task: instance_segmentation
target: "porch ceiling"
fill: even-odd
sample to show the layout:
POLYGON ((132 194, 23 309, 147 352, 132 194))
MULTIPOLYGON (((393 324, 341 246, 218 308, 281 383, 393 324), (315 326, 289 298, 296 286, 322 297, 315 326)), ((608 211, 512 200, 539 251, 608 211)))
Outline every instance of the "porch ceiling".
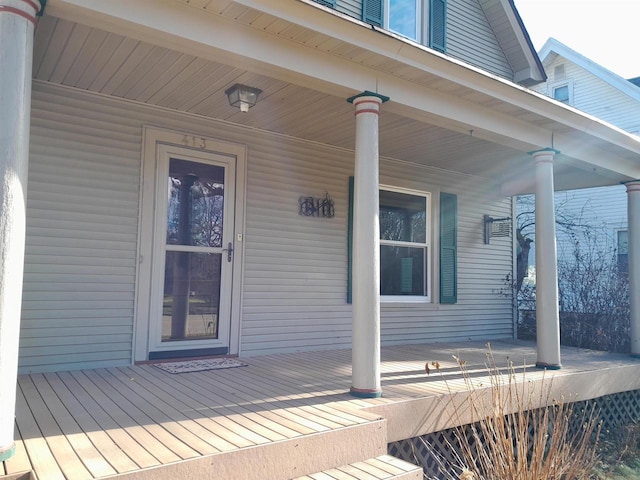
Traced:
MULTIPOLYGON (((346 102, 341 90, 334 94, 311 87, 294 77, 289 81, 277 76, 263 74, 263 70, 241 60, 236 64, 225 58, 218 62, 103 29, 46 14, 40 21, 36 34, 33 76, 38 80, 208 117, 349 149, 353 149, 355 134, 353 107, 346 102), (243 83, 263 89, 258 104, 247 114, 229 106, 224 91, 233 83, 243 83)), ((530 183, 511 180, 532 178, 532 162, 526 153, 516 145, 494 142, 470 128, 466 131, 458 125, 442 123, 437 116, 394 103, 393 99, 384 108, 380 120, 380 152, 382 156, 484 177, 494 182, 497 189, 501 183, 507 183, 510 194, 531 190, 530 183)), ((214 4, 218 6, 216 13, 237 22, 281 36, 286 35, 289 40, 379 71, 389 73, 442 95, 464 100, 491 112, 509 116, 518 121, 562 134, 562 130, 548 118, 511 102, 502 101, 472 88, 415 68, 399 61, 381 57, 359 47, 351 46, 323 34, 291 24, 272 15, 228 1, 189 0, 190 7, 206 9, 214 4)), ((557 189, 617 183, 625 177, 605 168, 596 168, 560 155, 556 167, 557 189)), ((52 13, 56 12, 56 2, 51 1, 52 13)))
MULTIPOLYGON (((226 121, 349 149, 354 147, 355 125, 352 106, 345 99, 232 66, 214 62, 94 28, 45 15, 37 28, 34 62, 34 78, 40 80, 226 121), (225 89, 236 83, 248 84, 262 89, 258 104, 246 114, 228 104, 225 89)), ((380 120, 380 155, 415 163, 430 165, 470 174, 486 175, 488 163, 511 162, 523 156, 521 152, 426 123, 385 111, 380 120)))

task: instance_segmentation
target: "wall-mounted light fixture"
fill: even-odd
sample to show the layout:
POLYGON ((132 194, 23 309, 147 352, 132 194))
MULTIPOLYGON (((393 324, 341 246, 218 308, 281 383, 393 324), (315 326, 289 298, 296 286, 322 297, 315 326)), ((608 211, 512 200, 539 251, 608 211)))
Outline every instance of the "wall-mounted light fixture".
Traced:
POLYGON ((483 215, 484 233, 484 243, 489 245, 491 237, 507 237, 511 236, 511 217, 498 218, 494 218, 489 215, 483 215))
POLYGON ((242 112, 246 112, 257 103, 258 97, 262 90, 252 87, 240 84, 236 84, 226 90, 225 93, 231 106, 238 107, 242 112))

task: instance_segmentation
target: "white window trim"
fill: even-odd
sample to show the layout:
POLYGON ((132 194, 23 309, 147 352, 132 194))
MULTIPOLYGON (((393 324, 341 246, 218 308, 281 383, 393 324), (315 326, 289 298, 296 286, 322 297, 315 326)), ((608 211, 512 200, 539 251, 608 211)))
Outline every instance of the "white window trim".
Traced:
POLYGON ((421 196, 426 198, 426 216, 427 214, 425 243, 403 242, 399 242, 384 240, 380 239, 380 245, 396 245, 420 247, 426 248, 425 263, 426 261, 425 281, 427 282, 426 295, 422 296, 410 295, 380 295, 380 303, 393 304, 391 303, 402 304, 412 303, 427 304, 432 302, 434 261, 433 246, 433 233, 435 229, 434 223, 433 192, 428 191, 404 188, 394 186, 379 184, 379 190, 389 191, 417 196, 421 196))
POLYGON ((616 247, 617 255, 628 255, 629 251, 628 242, 628 228, 620 228, 615 230, 616 234, 616 247), (626 252, 621 254, 620 249, 620 237, 621 233, 626 233, 627 237, 627 241, 626 252))
POLYGON ((567 86, 569 94, 569 98, 568 102, 563 102, 556 100, 561 103, 573 106, 574 104, 574 90, 573 79, 568 79, 570 80, 565 80, 548 84, 547 95, 551 98, 555 100, 554 95, 555 90, 562 87, 567 86))

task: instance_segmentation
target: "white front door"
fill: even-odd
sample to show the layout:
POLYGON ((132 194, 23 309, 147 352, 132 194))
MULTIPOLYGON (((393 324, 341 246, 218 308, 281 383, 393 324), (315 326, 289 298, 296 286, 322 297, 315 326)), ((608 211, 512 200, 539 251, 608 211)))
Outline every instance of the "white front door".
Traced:
POLYGON ((149 127, 144 127, 139 252, 139 266, 137 272, 134 361, 239 353, 240 339, 244 205, 247 152, 244 146, 211 138, 149 127))
POLYGON ((235 182, 236 162, 234 157, 170 145, 157 145, 154 229, 152 256, 149 337, 149 358, 168 358, 190 355, 229 354, 231 312, 231 295, 234 253, 235 182))

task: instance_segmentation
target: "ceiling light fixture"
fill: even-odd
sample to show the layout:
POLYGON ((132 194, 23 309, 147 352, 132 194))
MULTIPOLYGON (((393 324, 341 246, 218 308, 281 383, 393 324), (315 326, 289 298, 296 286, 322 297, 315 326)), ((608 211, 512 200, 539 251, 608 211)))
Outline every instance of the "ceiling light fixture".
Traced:
POLYGON ((262 90, 252 87, 240 84, 236 84, 226 90, 225 93, 231 106, 238 107, 242 112, 246 112, 257 103, 258 97, 262 90))

